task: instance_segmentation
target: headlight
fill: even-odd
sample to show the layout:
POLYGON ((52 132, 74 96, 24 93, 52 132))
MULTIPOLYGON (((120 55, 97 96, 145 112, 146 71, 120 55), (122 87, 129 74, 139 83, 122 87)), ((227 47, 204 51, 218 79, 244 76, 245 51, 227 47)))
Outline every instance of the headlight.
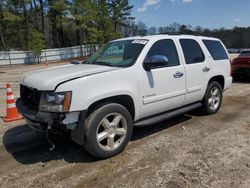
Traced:
POLYGON ((68 112, 70 107, 72 92, 70 91, 68 92, 56 92, 58 93, 50 92, 46 92, 42 93, 40 103, 40 111, 49 112, 68 112))

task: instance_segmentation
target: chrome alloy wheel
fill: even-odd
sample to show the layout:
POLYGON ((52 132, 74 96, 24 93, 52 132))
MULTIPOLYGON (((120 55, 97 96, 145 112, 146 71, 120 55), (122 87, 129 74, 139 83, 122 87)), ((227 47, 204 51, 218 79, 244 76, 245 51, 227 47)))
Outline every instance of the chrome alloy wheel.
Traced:
POLYGON ((213 87, 210 92, 210 93, 208 101, 209 107, 211 110, 217 110, 217 109, 219 106, 221 101, 219 100, 221 100, 221 96, 219 95, 221 95, 219 89, 217 87, 213 87))
POLYGON ((100 123, 97 128, 96 135, 97 142, 101 148, 102 148, 107 151, 111 151, 114 150, 120 146, 123 142, 126 136, 127 132, 127 122, 123 115, 119 113, 110 113, 104 117, 100 123))

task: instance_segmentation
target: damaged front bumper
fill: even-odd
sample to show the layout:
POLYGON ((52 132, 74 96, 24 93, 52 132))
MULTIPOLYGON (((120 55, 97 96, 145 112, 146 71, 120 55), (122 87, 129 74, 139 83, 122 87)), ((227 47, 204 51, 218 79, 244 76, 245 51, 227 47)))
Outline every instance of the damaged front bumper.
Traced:
POLYGON ((47 127, 49 126, 54 127, 56 126, 57 128, 61 126, 62 129, 69 129, 73 130, 76 126, 78 121, 80 112, 64 113, 59 113, 39 112, 41 111, 35 112, 27 108, 22 102, 20 98, 16 101, 16 105, 19 111, 23 116, 27 123, 30 127, 37 131, 42 131, 42 132, 46 131, 47 127))
POLYGON ((71 133, 71 137, 73 141, 80 145, 84 145, 84 124, 86 115, 86 111, 77 112, 63 113, 59 113, 39 112, 35 112, 27 108, 22 102, 20 98, 16 101, 16 105, 19 111, 23 116, 29 126, 35 130, 41 132, 46 132, 49 126, 53 133, 56 133, 63 130, 72 132, 71 133))

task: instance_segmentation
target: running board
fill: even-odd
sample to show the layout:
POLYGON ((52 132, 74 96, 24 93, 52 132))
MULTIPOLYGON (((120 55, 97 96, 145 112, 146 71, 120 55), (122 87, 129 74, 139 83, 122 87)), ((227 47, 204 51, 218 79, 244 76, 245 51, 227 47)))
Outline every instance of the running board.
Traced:
POLYGON ((157 116, 151 117, 137 121, 134 124, 134 126, 146 126, 154 124, 165 120, 179 115, 184 114, 187 112, 191 111, 198 108, 202 106, 202 104, 200 103, 196 103, 194 104, 179 108, 175 110, 169 111, 163 114, 157 116))

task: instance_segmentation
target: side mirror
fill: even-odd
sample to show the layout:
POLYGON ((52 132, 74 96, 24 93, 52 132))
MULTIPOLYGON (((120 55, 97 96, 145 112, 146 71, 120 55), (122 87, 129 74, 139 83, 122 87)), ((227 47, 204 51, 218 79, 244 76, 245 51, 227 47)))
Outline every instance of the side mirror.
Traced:
POLYGON ((143 66, 146 71, 150 71, 152 69, 165 67, 167 66, 169 61, 167 57, 163 55, 153 55, 155 56, 151 56, 147 61, 144 61, 143 66))

